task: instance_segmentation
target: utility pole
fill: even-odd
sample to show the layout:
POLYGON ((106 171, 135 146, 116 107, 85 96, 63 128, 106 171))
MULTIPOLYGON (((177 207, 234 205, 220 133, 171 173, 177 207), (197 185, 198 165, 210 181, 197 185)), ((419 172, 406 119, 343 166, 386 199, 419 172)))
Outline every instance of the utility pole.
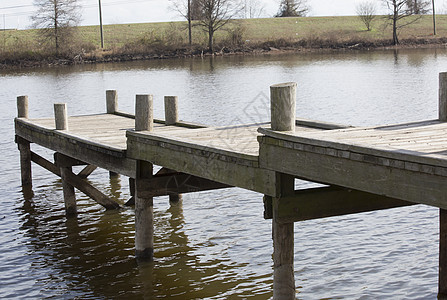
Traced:
POLYGON ((435 5, 434 0, 432 0, 432 4, 433 16, 433 34, 436 35, 436 27, 435 12, 435 5))
POLYGON ((188 22, 189 38, 189 45, 192 46, 192 32, 191 15, 191 0, 188 0, 188 5, 187 10, 188 8, 187 16, 188 22))
POLYGON ((99 1, 99 11, 100 25, 100 29, 101 43, 101 47, 103 50, 104 46, 104 41, 103 30, 102 13, 101 0, 97 0, 99 1))

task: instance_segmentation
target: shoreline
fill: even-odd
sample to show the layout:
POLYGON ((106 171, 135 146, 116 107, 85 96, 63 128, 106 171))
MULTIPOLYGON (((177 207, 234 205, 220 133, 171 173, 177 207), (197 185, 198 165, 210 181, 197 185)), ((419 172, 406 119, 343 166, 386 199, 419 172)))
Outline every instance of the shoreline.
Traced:
POLYGON ((365 41, 346 41, 334 43, 328 40, 321 40, 311 43, 305 40, 294 42, 288 42, 284 40, 279 40, 260 43, 253 45, 245 44, 241 46, 220 46, 218 51, 211 53, 200 47, 190 49, 186 46, 182 48, 172 49, 168 49, 164 51, 149 51, 145 53, 127 53, 124 51, 115 53, 111 50, 99 50, 87 53, 78 54, 72 57, 62 56, 59 57, 49 56, 38 59, 25 58, 19 59, 7 59, 0 62, 0 70, 30 69, 44 67, 54 67, 69 66, 87 64, 95 64, 149 60, 191 58, 216 56, 249 55, 257 55, 261 54, 276 55, 298 53, 336 52, 343 51, 371 51, 376 50, 430 48, 447 48, 447 38, 443 37, 437 38, 431 37, 429 38, 414 38, 402 40, 399 45, 393 45, 391 40, 365 41))

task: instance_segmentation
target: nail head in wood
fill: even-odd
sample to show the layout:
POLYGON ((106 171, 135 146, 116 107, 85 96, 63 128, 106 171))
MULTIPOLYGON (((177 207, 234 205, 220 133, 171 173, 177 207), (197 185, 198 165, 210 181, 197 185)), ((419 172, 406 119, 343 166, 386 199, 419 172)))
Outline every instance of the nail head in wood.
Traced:
POLYGON ((135 118, 135 131, 153 131, 153 95, 136 95, 135 118))
POLYGON ((295 131, 295 126, 296 112, 295 114, 296 106, 296 88, 297 84, 293 82, 289 82, 291 83, 286 83, 274 85, 270 87, 271 105, 271 126, 272 130, 279 131, 295 131))
POLYGON ((27 118, 29 117, 28 112, 28 96, 24 95, 26 96, 21 96, 17 97, 17 101, 18 117, 21 118, 27 118))
POLYGON ((54 103, 55 122, 56 130, 68 130, 68 121, 67 108, 67 104, 65 103, 56 103, 55 105, 54 103))
POLYGON ((166 96, 164 97, 165 111, 165 124, 168 125, 174 125, 179 121, 178 110, 178 97, 176 96, 166 96))
POLYGON ((444 122, 447 121, 447 72, 443 72, 439 73, 439 120, 444 122))
POLYGON ((107 90, 106 93, 106 105, 107 113, 109 114, 113 114, 118 111, 118 100, 117 91, 115 90, 107 90))

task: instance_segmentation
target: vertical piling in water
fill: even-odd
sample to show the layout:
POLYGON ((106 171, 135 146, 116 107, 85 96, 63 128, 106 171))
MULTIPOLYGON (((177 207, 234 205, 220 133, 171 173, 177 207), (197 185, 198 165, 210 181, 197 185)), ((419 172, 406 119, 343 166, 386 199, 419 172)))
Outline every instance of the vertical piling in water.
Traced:
POLYGON ((117 91, 115 90, 107 90, 106 93, 106 110, 108 114, 113 114, 118 111, 118 100, 117 91))
MULTIPOLYGON (((150 189, 146 181, 153 177, 153 166, 150 162, 142 161, 137 161, 137 169, 135 179, 136 190, 135 201, 135 252, 137 259, 153 260, 154 234, 153 197, 149 197, 144 193, 150 189)), ((152 95, 136 95, 135 116, 135 131, 152 131, 153 127, 153 100, 152 95)))
MULTIPOLYGON (((21 175, 21 179, 22 189, 27 190, 32 189, 32 174, 31 159, 31 155, 30 142, 22 138, 16 138, 20 155, 21 175)), ((17 102, 18 118, 24 118, 28 119, 29 115, 28 110, 28 96, 17 96, 17 102)))
MULTIPOLYGON (((273 211, 272 230, 272 234, 274 249, 273 257, 274 263, 273 299, 277 300, 290 299, 295 299, 295 288, 294 269, 293 265, 294 261, 294 223, 280 223, 276 218, 276 213, 273 211)), ((296 87, 296 83, 285 83, 276 85, 270 86, 271 108, 271 129, 277 131, 295 131, 296 87)), ((294 194, 294 177, 289 175, 276 173, 276 185, 278 197, 273 199, 274 203, 280 202, 282 197, 294 194)))
MULTIPOLYGON (((164 98, 165 112, 165 124, 166 126, 170 126, 174 125, 179 122, 178 103, 178 97, 176 96, 165 96, 164 98)), ((169 201, 171 205, 174 205, 178 203, 182 200, 182 195, 180 194, 172 194, 170 195, 169 196, 169 201)))
MULTIPOLYGON (((447 210, 440 208, 439 211, 439 264, 438 289, 439 296, 447 297, 447 210)), ((447 72, 439 73, 439 119, 442 123, 447 121, 447 72)))
POLYGON ((441 72, 443 73, 439 73, 439 120, 443 122, 447 122, 447 72, 441 72))
MULTIPOLYGON (((67 216, 72 216, 77 214, 77 209, 76 202, 75 191, 73 186, 67 182, 67 177, 72 171, 72 167, 68 165, 63 164, 61 160, 60 170, 63 189, 64 201, 66 213, 67 216)), ((54 103, 55 122, 56 130, 68 130, 68 122, 67 107, 66 103, 54 103)))

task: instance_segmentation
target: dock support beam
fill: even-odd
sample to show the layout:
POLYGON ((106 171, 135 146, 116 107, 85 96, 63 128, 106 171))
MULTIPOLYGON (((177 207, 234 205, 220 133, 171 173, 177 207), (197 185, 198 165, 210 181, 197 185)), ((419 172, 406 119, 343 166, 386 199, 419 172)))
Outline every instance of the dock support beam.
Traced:
MULTIPOLYGON (((153 166, 150 162, 142 161, 137 161, 137 168, 135 180, 136 189, 135 202, 135 254, 137 259, 142 259, 151 261, 153 260, 154 246, 154 225, 153 202, 153 197, 148 197, 144 196, 144 192, 150 188, 145 183, 145 179, 150 179, 153 175, 153 166)), ((153 127, 153 100, 152 95, 136 95, 135 114, 135 131, 152 131, 153 127)))
MULTIPOLYGON (((294 222, 284 223, 280 223, 277 219, 275 211, 276 203, 280 202, 283 197, 294 195, 294 176, 278 173, 277 172, 276 177, 277 198, 273 198, 273 210, 272 233, 274 249, 273 258, 274 262, 273 295, 273 300, 284 300, 295 299, 294 260, 294 222)), ((296 87, 296 83, 285 83, 276 85, 270 86, 271 112, 271 124, 272 130, 279 131, 295 131, 296 87)))
MULTIPOLYGON (((165 125, 168 126, 174 125, 179 122, 178 103, 178 97, 176 96, 165 96, 164 98, 165 112, 165 125)), ((170 195, 169 196, 169 201, 171 205, 175 205, 179 203, 182 199, 183 198, 181 194, 172 194, 170 195)))
MULTIPOLYGON (((21 176, 22 190, 30 190, 32 187, 32 174, 31 159, 31 155, 30 142, 22 138, 16 137, 16 140, 20 154, 21 176)), ((27 119, 29 117, 28 112, 28 96, 17 96, 17 102, 18 118, 23 118, 27 119)))

